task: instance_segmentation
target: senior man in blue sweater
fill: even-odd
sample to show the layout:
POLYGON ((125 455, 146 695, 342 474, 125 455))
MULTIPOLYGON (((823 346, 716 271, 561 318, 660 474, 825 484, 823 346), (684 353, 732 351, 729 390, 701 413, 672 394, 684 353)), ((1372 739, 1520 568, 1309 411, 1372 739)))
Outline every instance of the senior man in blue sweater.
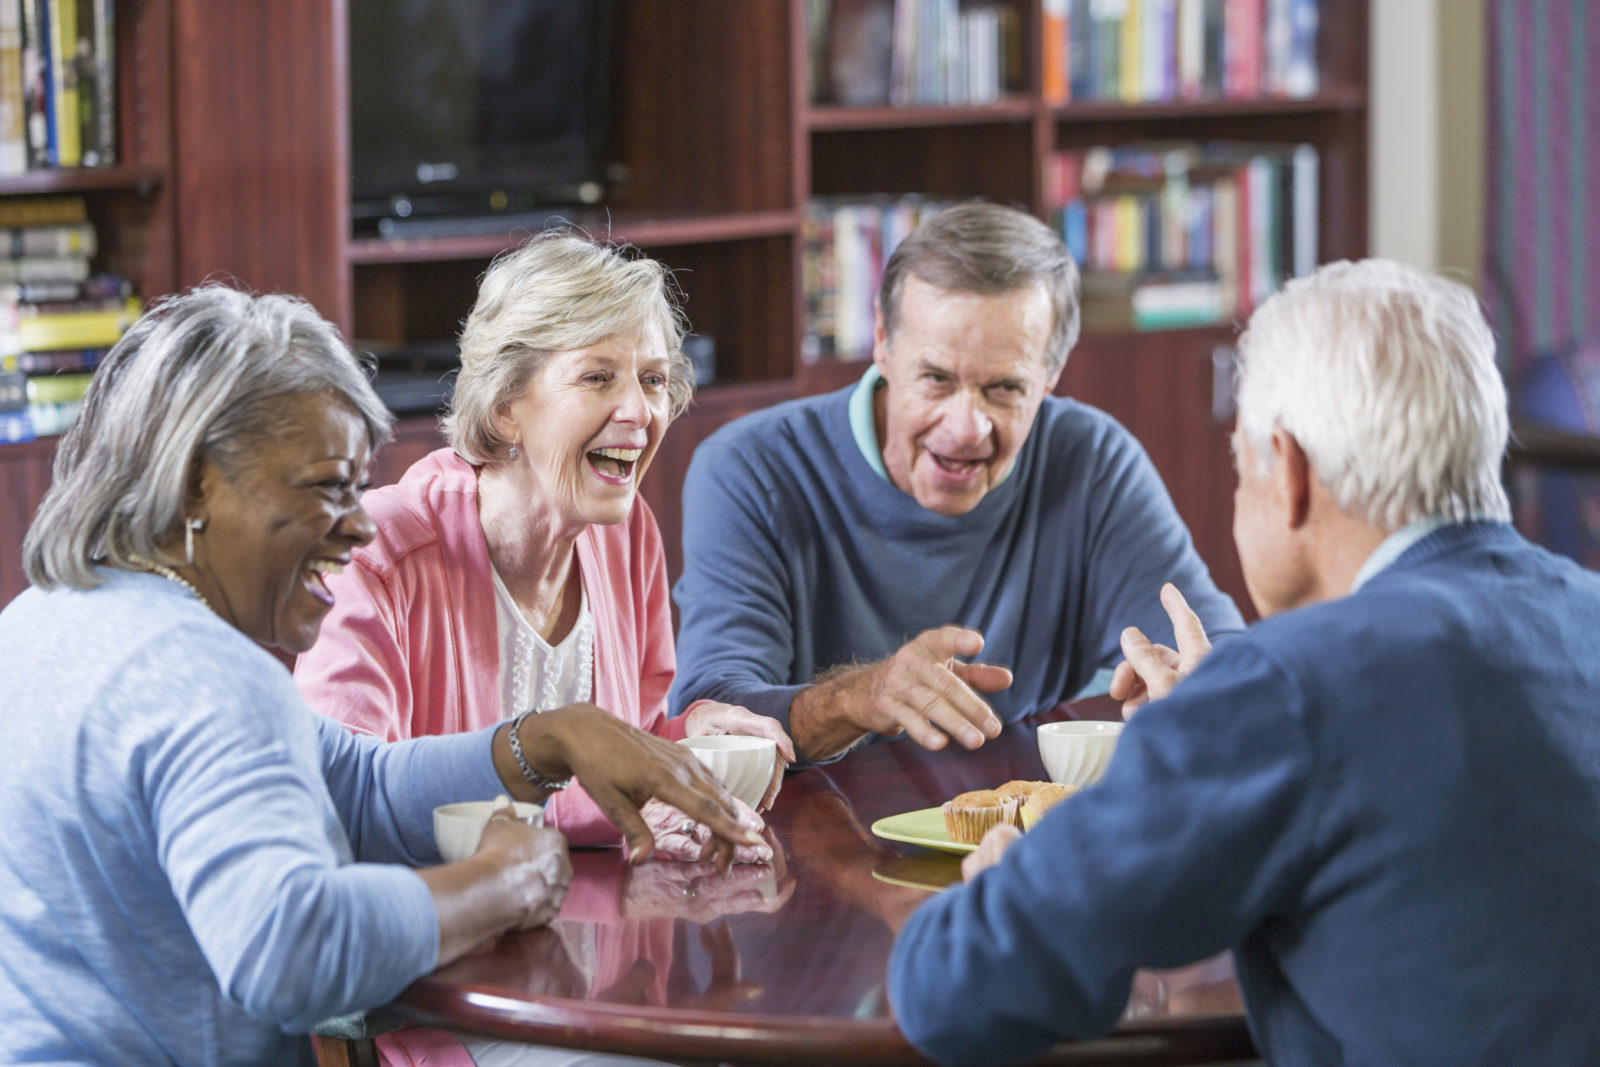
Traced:
POLYGON ((1267 621, 1217 647, 1198 664, 1129 630, 1114 691, 1128 692, 1136 674, 1150 703, 1131 718, 1103 782, 1058 806, 1026 836, 993 831, 968 861, 968 884, 928 901, 902 930, 891 960, 889 994, 900 1025, 915 1045, 945 1064, 997 1063, 1022 1059, 1061 1039, 1099 1035, 1116 1022, 1136 967, 1180 965, 1232 947, 1257 1046, 1272 1064, 1600 1064, 1600 1023, 1594 1014, 1600 911, 1600 577, 1529 544, 1513 531, 1499 473, 1507 436, 1506 399, 1488 326, 1467 289, 1387 261, 1331 264, 1264 303, 1241 340, 1235 535, 1253 600, 1267 621))
POLYGON ((889 258, 878 295, 873 364, 858 385, 825 396, 790 402, 736 421, 698 446, 683 491, 685 570, 674 592, 681 618, 673 714, 702 698, 738 704, 781 720, 806 760, 833 758, 870 734, 906 734, 930 749, 951 739, 974 749, 1011 721, 1070 699, 1119 658, 1118 632, 1130 623, 1165 632, 1166 620, 1155 593, 1164 581, 1183 589, 1213 633, 1243 629, 1236 607, 1215 586, 1150 461, 1131 435, 1103 412, 1052 394, 1078 332, 1077 267, 1058 237, 1036 218, 996 204, 968 203, 945 210, 914 231, 889 258), (962 662, 981 652, 987 664, 962 662))

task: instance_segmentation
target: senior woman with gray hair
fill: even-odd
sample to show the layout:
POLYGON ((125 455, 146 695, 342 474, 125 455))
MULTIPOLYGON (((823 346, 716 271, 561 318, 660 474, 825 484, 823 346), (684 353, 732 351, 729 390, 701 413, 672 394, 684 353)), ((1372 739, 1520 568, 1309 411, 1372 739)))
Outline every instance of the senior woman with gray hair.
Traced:
POLYGON ((0 1008, 7 1054, 21 1062, 311 1063, 305 1031, 320 1019, 385 1003, 416 978, 493 935, 550 921, 561 905, 571 873, 561 835, 496 815, 470 858, 442 866, 429 829, 434 805, 503 793, 532 802, 575 773, 616 817, 658 793, 722 834, 721 860, 756 837, 737 824, 732 801, 689 755, 590 706, 575 705, 520 724, 394 746, 355 736, 307 709, 282 666, 261 645, 298 653, 310 647, 333 599, 324 583, 374 531, 359 502, 371 451, 389 436, 390 418, 334 329, 301 301, 210 287, 168 300, 147 313, 110 352, 56 458, 55 479, 23 546, 31 587, 0 613, 9 754, 0 783, 0 1008))
MULTIPOLYGON (((474 729, 509 716, 590 700, 633 725, 671 739, 714 733, 751 733, 773 739, 784 760, 793 760, 793 746, 778 723, 743 709, 706 700, 669 721, 665 704, 676 665, 664 556, 656 520, 636 490, 672 419, 686 407, 693 387, 669 276, 661 264, 565 231, 548 231, 493 263, 460 337, 461 366, 445 428, 450 444, 414 464, 398 485, 373 491, 366 501, 379 529, 374 543, 355 552, 352 567, 328 580, 339 597, 319 644, 297 662, 296 679, 308 703, 358 732, 389 740, 474 729)), ((681 811, 658 803, 621 828, 633 849, 697 859, 708 831, 681 811)), ((546 818, 575 844, 615 844, 618 832, 592 797, 575 788, 551 799, 546 818)), ((737 852, 738 861, 768 860, 771 850, 764 845, 737 852)), ((781 760, 764 803, 770 804, 781 776, 781 760)), ((760 830, 760 817, 744 808, 746 825, 760 830)))

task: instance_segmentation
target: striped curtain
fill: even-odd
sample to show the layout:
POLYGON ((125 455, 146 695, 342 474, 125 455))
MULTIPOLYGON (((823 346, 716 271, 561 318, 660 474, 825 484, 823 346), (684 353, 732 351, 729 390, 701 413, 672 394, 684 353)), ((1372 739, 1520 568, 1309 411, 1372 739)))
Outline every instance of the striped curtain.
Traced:
POLYGON ((1600 0, 1488 0, 1487 203, 1483 297, 1500 342, 1503 368, 1514 378, 1534 356, 1600 343, 1600 0))

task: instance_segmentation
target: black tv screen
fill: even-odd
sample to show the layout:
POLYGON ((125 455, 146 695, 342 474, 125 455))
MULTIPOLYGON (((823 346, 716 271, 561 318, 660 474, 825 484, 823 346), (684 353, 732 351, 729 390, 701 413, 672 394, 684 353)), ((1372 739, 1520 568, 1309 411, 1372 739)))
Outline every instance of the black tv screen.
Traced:
POLYGON ((475 216, 535 211, 543 207, 598 200, 609 161, 609 84, 614 33, 613 0, 350 0, 352 201, 357 226, 395 217, 475 216))

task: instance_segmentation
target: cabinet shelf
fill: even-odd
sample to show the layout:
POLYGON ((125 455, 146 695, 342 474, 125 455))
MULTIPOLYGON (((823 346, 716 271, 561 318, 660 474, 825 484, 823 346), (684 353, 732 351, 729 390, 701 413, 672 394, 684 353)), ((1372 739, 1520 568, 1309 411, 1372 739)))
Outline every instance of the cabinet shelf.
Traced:
POLYGON ((863 107, 827 106, 809 108, 805 116, 805 123, 812 131, 880 129, 1023 122, 1032 118, 1038 106, 1032 98, 1018 95, 1004 97, 992 104, 949 106, 867 106, 863 107))
POLYGON ((1312 115, 1324 113, 1349 113, 1363 111, 1367 106, 1366 94, 1359 90, 1336 90, 1305 98, 1234 98, 1198 101, 1175 101, 1144 103, 1127 103, 1100 101, 1064 105, 1050 109, 1054 117, 1063 122, 1102 122, 1111 123, 1145 119, 1225 118, 1234 117, 1246 118, 1267 115, 1312 115))
POLYGON ((72 168, 39 170, 12 177, 0 178, 0 196, 17 195, 66 193, 86 191, 127 189, 147 190, 159 187, 166 178, 163 169, 156 166, 119 166, 98 168, 72 168))
MULTIPOLYGON (((788 235, 797 231, 799 222, 796 211, 783 210, 716 215, 632 217, 626 214, 602 215, 574 214, 571 221, 591 232, 643 247, 698 244, 788 235)), ((390 264, 490 258, 517 245, 527 236, 526 230, 513 232, 454 237, 397 238, 356 238, 347 243, 347 259, 352 264, 390 264)))

